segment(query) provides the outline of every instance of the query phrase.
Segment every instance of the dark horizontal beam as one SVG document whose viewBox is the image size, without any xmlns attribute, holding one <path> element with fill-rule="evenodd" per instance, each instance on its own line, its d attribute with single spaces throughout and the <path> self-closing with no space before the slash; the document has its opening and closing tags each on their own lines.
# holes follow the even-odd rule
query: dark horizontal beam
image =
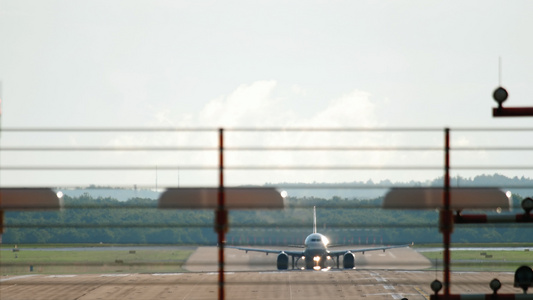
<svg viewBox="0 0 533 300">
<path fill-rule="evenodd" d="M 530 214 L 503 215 L 492 215 L 480 214 L 478 215 L 456 215 L 454 218 L 454 222 L 458 224 L 484 223 L 533 223 L 533 216 Z"/>
<path fill-rule="evenodd" d="M 450 294 L 449 296 L 441 295 L 435 295 L 430 295 L 430 300 L 446 299 L 457 300 L 465 299 L 480 300 L 500 300 L 529 299 L 533 299 L 533 294 Z"/>
<path fill-rule="evenodd" d="M 518 117 L 533 116 L 533 107 L 503 107 L 499 108 L 493 108 L 493 117 Z"/>
</svg>

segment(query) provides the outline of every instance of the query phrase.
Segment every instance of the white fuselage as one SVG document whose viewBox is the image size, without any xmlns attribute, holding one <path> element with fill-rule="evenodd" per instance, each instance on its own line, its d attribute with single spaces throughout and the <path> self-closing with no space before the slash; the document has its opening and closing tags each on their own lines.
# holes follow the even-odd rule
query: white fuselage
<svg viewBox="0 0 533 300">
<path fill-rule="evenodd" d="M 305 240 L 304 244 L 305 248 L 304 255 L 307 259 L 312 258 L 316 256 L 324 256 L 327 252 L 327 245 L 329 244 L 329 240 L 323 235 L 319 233 L 311 233 Z"/>
</svg>

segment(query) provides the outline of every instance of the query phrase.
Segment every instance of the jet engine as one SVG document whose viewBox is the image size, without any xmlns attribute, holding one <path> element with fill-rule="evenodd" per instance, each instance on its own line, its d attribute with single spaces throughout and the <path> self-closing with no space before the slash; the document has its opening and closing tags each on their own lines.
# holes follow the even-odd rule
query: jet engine
<svg viewBox="0 0 533 300">
<path fill-rule="evenodd" d="M 279 254 L 277 258 L 277 266 L 278 270 L 284 270 L 288 269 L 289 261 L 289 256 L 285 253 L 283 252 Z"/>
<path fill-rule="evenodd" d="M 355 258 L 354 254 L 348 251 L 348 252 L 343 255 L 343 268 L 348 269 L 353 269 L 355 265 Z"/>
</svg>

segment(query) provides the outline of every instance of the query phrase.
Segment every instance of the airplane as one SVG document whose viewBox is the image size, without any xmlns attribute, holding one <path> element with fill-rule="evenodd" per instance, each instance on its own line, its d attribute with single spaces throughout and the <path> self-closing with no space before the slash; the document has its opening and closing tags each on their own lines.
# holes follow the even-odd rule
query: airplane
<svg viewBox="0 0 533 300">
<path fill-rule="evenodd" d="M 326 268 L 327 261 L 335 257 L 337 268 L 340 266 L 339 261 L 341 255 L 343 258 L 343 269 L 355 269 L 355 258 L 354 253 L 363 253 L 370 251 L 383 250 L 383 253 L 387 249 L 407 247 L 410 245 L 400 245 L 344 250 L 328 250 L 329 241 L 327 237 L 317 232 L 316 219 L 316 205 L 313 209 L 314 218 L 313 233 L 307 236 L 302 247 L 304 251 L 286 250 L 263 249 L 232 246 L 224 246 L 227 248 L 232 248 L 245 251 L 260 252 L 268 254 L 271 253 L 278 254 L 277 261 L 277 266 L 278 270 L 287 270 L 289 266 L 289 255 L 292 259 L 292 269 L 295 269 L 295 265 L 299 259 L 305 260 L 305 269 L 309 269 L 320 270 Z"/>
</svg>

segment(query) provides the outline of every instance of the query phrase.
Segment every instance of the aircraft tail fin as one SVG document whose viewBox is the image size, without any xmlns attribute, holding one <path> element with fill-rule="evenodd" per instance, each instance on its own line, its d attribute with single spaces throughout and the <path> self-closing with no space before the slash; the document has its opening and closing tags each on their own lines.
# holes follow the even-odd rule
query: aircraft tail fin
<svg viewBox="0 0 533 300">
<path fill-rule="evenodd" d="M 313 208 L 314 212 L 313 210 L 314 219 L 313 232 L 313 233 L 317 233 L 316 217 L 316 206 L 314 206 Z"/>
</svg>

